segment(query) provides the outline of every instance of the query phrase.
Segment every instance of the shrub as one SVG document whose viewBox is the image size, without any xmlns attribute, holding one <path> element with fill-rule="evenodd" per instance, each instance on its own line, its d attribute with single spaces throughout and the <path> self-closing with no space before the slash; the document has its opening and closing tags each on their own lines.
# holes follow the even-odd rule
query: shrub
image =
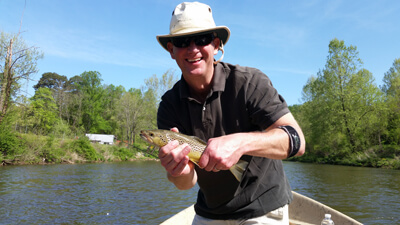
<svg viewBox="0 0 400 225">
<path fill-rule="evenodd" d="M 5 156 L 10 155 L 14 155 L 15 151 L 15 149 L 17 149 L 19 141 L 18 140 L 15 134 L 11 132 L 7 129 L 2 129 L 2 131 L 0 133 L 0 152 Z"/>
<path fill-rule="evenodd" d="M 114 146 L 112 146 L 111 149 L 112 149 L 112 153 L 115 157 L 120 159 L 121 160 L 128 160 L 134 158 L 134 151 L 130 149 L 122 147 Z"/>
<path fill-rule="evenodd" d="M 45 143 L 45 145 L 39 151 L 39 157 L 45 159 L 46 162 L 61 162 L 63 157 L 65 154 L 64 150 L 60 147 L 60 141 L 57 139 L 52 135 L 48 137 L 47 136 Z"/>
<path fill-rule="evenodd" d="M 71 150 L 75 152 L 80 156 L 90 161 L 97 161 L 104 160 L 104 158 L 99 154 L 97 152 L 93 147 L 87 137 L 81 137 L 71 142 L 70 146 Z"/>
<path fill-rule="evenodd" d="M 7 158 L 7 156 L 14 156 L 19 154 L 23 151 L 24 147 L 24 141 L 20 138 L 18 137 L 16 133 L 12 131 L 11 127 L 4 123 L 3 122 L 0 126 L 0 154 Z"/>
</svg>

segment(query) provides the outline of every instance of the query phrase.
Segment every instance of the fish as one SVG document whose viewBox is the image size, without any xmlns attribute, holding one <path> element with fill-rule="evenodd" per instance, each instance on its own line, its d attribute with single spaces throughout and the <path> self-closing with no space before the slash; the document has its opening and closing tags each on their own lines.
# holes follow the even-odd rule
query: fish
<svg viewBox="0 0 400 225">
<path fill-rule="evenodd" d="M 191 136 L 180 133 L 167 130 L 157 129 L 159 130 L 142 130 L 140 133 L 140 137 L 145 141 L 151 145 L 159 147 L 163 147 L 170 142 L 176 140 L 178 141 L 180 145 L 186 143 L 192 148 L 188 155 L 190 161 L 198 166 L 199 161 L 207 145 L 203 140 L 195 136 Z M 248 164 L 248 162 L 244 160 L 239 160 L 236 164 L 229 168 L 230 171 L 236 179 L 240 182 Z"/>
</svg>

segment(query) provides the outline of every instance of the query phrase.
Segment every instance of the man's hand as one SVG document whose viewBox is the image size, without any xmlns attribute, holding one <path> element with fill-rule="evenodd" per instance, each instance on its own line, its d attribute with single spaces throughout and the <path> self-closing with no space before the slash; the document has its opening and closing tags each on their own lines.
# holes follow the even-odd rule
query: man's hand
<svg viewBox="0 0 400 225">
<path fill-rule="evenodd" d="M 237 163 L 242 155 L 240 150 L 241 142 L 241 133 L 229 135 L 209 139 L 207 146 L 199 161 L 199 166 L 203 168 L 207 171 L 212 171 L 217 172 L 221 170 L 227 170 Z"/>
<path fill-rule="evenodd" d="M 159 154 L 160 162 L 161 160 L 161 165 L 165 168 L 167 172 L 173 176 L 178 176 L 182 175 L 189 174 L 191 169 L 189 166 L 189 162 L 190 163 L 188 155 L 190 151 L 190 147 L 186 144 L 181 145 L 180 146 L 178 141 L 172 141 L 160 149 Z"/>
<path fill-rule="evenodd" d="M 160 148 L 159 153 L 159 157 L 162 166 L 166 169 L 167 173 L 168 179 L 172 182 L 180 189 L 189 189 L 194 186 L 197 181 L 197 175 L 194 170 L 194 164 L 189 161 L 188 155 L 191 149 L 189 145 L 185 144 L 179 145 L 179 141 L 173 141 Z M 171 131 L 178 132 L 178 128 L 172 128 Z"/>
</svg>

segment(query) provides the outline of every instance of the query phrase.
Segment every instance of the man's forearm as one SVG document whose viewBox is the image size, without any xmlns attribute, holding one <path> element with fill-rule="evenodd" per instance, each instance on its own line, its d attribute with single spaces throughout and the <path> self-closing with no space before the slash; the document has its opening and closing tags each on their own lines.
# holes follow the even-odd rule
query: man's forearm
<svg viewBox="0 0 400 225">
<path fill-rule="evenodd" d="M 304 136 L 300 128 L 297 123 L 294 119 L 291 114 L 287 114 L 277 121 L 274 125 L 263 132 L 245 133 L 240 135 L 247 135 L 242 137 L 243 155 L 249 155 L 269 158 L 274 159 L 284 159 L 288 158 L 293 146 L 291 146 L 290 142 L 290 138 L 287 132 L 279 127 L 289 125 L 295 129 L 298 134 L 300 141 L 300 145 L 297 150 L 296 156 L 304 155 L 305 149 L 305 141 Z"/>
</svg>

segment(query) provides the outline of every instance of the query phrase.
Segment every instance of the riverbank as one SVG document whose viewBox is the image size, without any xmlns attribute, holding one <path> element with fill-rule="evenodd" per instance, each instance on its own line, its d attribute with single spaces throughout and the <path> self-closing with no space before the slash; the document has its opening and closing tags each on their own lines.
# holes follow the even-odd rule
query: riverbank
<svg viewBox="0 0 400 225">
<path fill-rule="evenodd" d="M 0 165 L 44 164 L 65 163 L 107 162 L 129 161 L 140 160 L 157 160 L 156 153 L 147 151 L 148 145 L 140 141 L 132 145 L 128 145 L 124 143 L 117 145 L 104 145 L 96 143 L 91 143 L 86 137 L 68 138 L 60 138 L 49 136 L 40 136 L 32 134 L 14 134 L 6 136 L 3 135 L 0 141 Z M 311 163 L 341 165 L 363 167 L 369 167 L 391 169 L 400 169 L 400 150 L 398 146 L 386 146 L 385 149 L 371 148 L 363 152 L 344 156 L 318 155 L 308 151 L 301 157 L 295 157 L 287 160 L 292 161 Z"/>
<path fill-rule="evenodd" d="M 376 146 L 362 152 L 352 153 L 354 154 L 338 155 L 333 156 L 331 155 L 323 155 L 313 154 L 313 152 L 307 152 L 301 157 L 295 157 L 287 160 L 292 161 L 310 163 L 322 164 L 339 165 L 349 166 L 364 167 L 381 168 L 388 169 L 393 169 L 400 170 L 400 146 L 386 146 L 384 147 Z"/>
<path fill-rule="evenodd" d="M 154 160 L 157 158 L 147 153 L 147 145 L 138 143 L 140 144 L 129 145 L 125 144 L 117 145 L 105 145 L 96 143 L 92 143 L 85 137 L 79 137 L 72 139 L 33 135 L 34 134 L 16 134 L 16 137 L 11 136 L 6 140 L 1 140 L 0 151 L 0 165 L 12 165 L 35 164 L 75 163 L 98 162 L 115 162 L 122 161 L 147 160 Z"/>
</svg>

